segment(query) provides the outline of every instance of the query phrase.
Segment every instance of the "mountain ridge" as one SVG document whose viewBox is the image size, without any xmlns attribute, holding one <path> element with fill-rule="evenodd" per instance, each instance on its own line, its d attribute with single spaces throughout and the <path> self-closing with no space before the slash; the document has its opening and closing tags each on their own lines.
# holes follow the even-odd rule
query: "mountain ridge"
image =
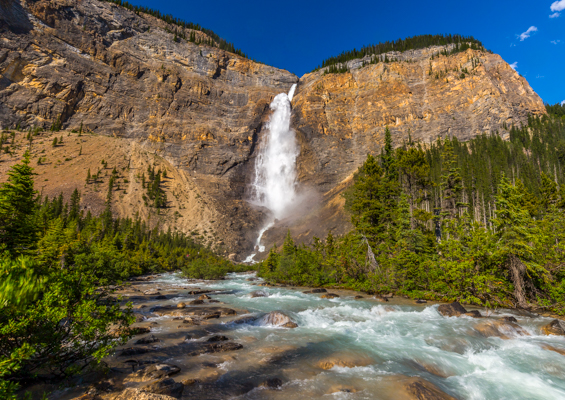
<svg viewBox="0 0 565 400">
<path fill-rule="evenodd" d="M 345 231 L 350 223 L 341 209 L 338 189 L 344 185 L 369 152 L 379 152 L 383 144 L 385 126 L 390 128 L 395 146 L 410 138 L 424 142 L 451 135 L 463 140 L 485 133 L 506 132 L 503 126 L 524 125 L 529 115 L 545 114 L 543 103 L 525 80 L 497 55 L 471 49 L 448 55 L 437 54 L 451 49 L 443 46 L 387 54 L 396 61 L 372 63 L 370 56 L 348 61 L 348 73 L 326 74 L 321 70 L 299 77 L 289 72 L 262 64 L 206 44 L 204 32 L 201 45 L 183 39 L 164 21 L 150 15 L 141 15 L 108 2 L 64 0 L 3 2 L 4 39 L 0 46 L 0 125 L 5 128 L 42 126 L 45 130 L 58 121 L 66 130 L 82 130 L 136 142 L 144 153 L 157 155 L 192 181 L 214 212 L 214 241 L 225 245 L 240 257 L 251 251 L 256 233 L 265 219 L 266 211 L 251 207 L 246 201 L 247 189 L 254 172 L 254 159 L 270 114 L 269 105 L 275 95 L 289 90 L 293 83 L 299 84 L 293 102 L 293 124 L 301 149 L 297 167 L 299 184 L 321 201 L 320 210 L 309 210 L 312 221 L 324 220 L 315 227 L 291 221 L 281 221 L 279 230 L 297 227 L 293 234 L 308 240 L 333 226 Z M 267 236 L 267 246 L 280 241 L 276 229 Z M 185 224 L 181 229 L 191 231 L 191 227 Z"/>
</svg>

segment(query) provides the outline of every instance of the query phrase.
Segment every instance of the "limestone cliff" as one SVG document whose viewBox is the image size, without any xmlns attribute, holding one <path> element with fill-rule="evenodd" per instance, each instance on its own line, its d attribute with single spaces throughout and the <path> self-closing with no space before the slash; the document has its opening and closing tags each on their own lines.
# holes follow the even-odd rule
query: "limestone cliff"
<svg viewBox="0 0 565 400">
<path fill-rule="evenodd" d="M 210 219 L 205 225 L 212 238 L 240 256 L 249 251 L 263 218 L 262 211 L 254 209 L 246 202 L 246 188 L 253 178 L 254 157 L 262 137 L 272 98 L 280 92 L 287 92 L 293 83 L 299 83 L 293 103 L 293 124 L 301 145 L 298 168 L 301 187 L 309 190 L 321 206 L 309 210 L 304 218 L 281 222 L 267 237 L 267 245 L 280 240 L 281 232 L 289 227 L 306 241 L 313 235 L 323 235 L 329 227 L 340 233 L 348 229 L 347 217 L 343 214 L 340 193 L 368 152 L 378 152 L 383 142 L 385 126 L 390 126 L 396 145 L 409 138 L 428 142 L 439 137 L 454 136 L 464 140 L 485 132 L 502 131 L 503 124 L 523 124 L 529 114 L 545 113 L 543 103 L 526 82 L 497 55 L 473 50 L 449 56 L 436 56 L 442 48 L 431 48 L 389 55 L 397 62 L 365 65 L 369 59 L 349 61 L 350 73 L 325 75 L 320 71 L 298 78 L 289 72 L 261 64 L 211 46 L 194 44 L 183 39 L 173 40 L 178 28 L 146 14 L 133 12 L 113 4 L 92 0 L 0 0 L 0 127 L 7 128 L 40 126 L 46 128 L 59 121 L 67 131 L 81 129 L 122 140 L 130 149 L 122 155 L 140 160 L 160 158 L 178 179 L 196 208 L 205 206 L 208 211 L 198 215 Z M 195 215 L 181 224 L 171 217 L 164 223 L 188 232 L 203 226 Z M 131 215 L 136 209 L 132 198 L 116 207 L 122 213 Z M 183 201 L 171 201 L 169 215 L 183 208 Z M 104 140 L 91 142 L 105 147 Z M 182 36 L 189 37 L 190 31 L 186 29 Z M 53 193 L 60 188 L 53 183 Z M 199 39 L 206 36 L 197 30 Z"/>
</svg>

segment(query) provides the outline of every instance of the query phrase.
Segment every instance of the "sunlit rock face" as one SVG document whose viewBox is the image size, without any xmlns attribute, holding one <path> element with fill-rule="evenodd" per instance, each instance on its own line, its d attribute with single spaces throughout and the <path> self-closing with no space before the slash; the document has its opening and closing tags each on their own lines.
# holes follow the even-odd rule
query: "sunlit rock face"
<svg viewBox="0 0 565 400">
<path fill-rule="evenodd" d="M 544 114 L 543 103 L 526 82 L 497 55 L 472 50 L 447 57 L 430 58 L 440 47 L 393 55 L 399 62 L 362 66 L 362 59 L 349 62 L 351 73 L 324 75 L 319 71 L 300 78 L 286 71 L 255 62 L 217 48 L 173 39 L 175 27 L 148 15 L 135 13 L 112 4 L 93 0 L 23 0 L 6 0 L 0 4 L 0 127 L 48 127 L 59 119 L 66 129 L 82 129 L 99 134 L 136 140 L 147 152 L 158 154 L 193 181 L 206 207 L 210 208 L 214 217 L 214 240 L 240 259 L 252 250 L 259 230 L 270 217 L 267 210 L 249 205 L 250 187 L 255 178 L 255 163 L 271 112 L 269 106 L 277 94 L 289 92 L 293 84 L 298 84 L 292 104 L 291 128 L 295 131 L 299 149 L 296 168 L 299 194 L 305 197 L 295 219 L 278 221 L 262 242 L 267 249 L 275 242 L 282 243 L 281 236 L 288 228 L 306 242 L 314 235 L 324 236 L 331 227 L 337 234 L 350 229 L 340 193 L 368 152 L 378 152 L 383 143 L 385 126 L 390 126 L 396 146 L 410 137 L 427 143 L 440 137 L 455 136 L 463 141 L 484 132 L 502 132 L 502 125 L 523 124 L 529 114 Z M 460 78 L 463 67 L 469 71 L 464 78 Z M 197 31 L 198 39 L 205 39 L 205 35 Z"/>
</svg>

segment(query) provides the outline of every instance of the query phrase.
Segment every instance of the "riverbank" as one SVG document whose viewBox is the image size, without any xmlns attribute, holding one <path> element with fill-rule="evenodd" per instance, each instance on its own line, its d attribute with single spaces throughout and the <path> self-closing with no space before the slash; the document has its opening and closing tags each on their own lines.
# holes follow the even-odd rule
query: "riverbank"
<svg viewBox="0 0 565 400">
<path fill-rule="evenodd" d="M 146 333 L 136 336 L 105 361 L 108 367 L 107 374 L 82 378 L 83 382 L 74 387 L 53 392 L 51 399 L 120 399 L 125 392 L 130 399 L 143 398 L 135 390 L 165 393 L 184 399 L 327 399 L 415 399 L 423 393 L 433 399 L 525 398 L 545 399 L 565 397 L 565 336 L 544 335 L 541 328 L 551 322 L 549 318 L 525 316 L 513 310 L 497 310 L 482 318 L 467 316 L 445 317 L 438 310 L 439 304 L 417 304 L 411 299 L 393 298 L 386 302 L 348 290 L 331 290 L 337 297 L 321 293 L 307 293 L 307 288 L 258 286 L 264 282 L 246 274 L 231 275 L 224 281 L 190 281 L 173 274 L 157 275 L 151 281 L 136 280 L 116 291 L 123 297 L 122 302 L 133 301 L 137 322 L 133 326 Z M 279 319 L 264 317 L 274 311 L 282 311 L 298 327 L 286 328 L 272 325 Z"/>
</svg>

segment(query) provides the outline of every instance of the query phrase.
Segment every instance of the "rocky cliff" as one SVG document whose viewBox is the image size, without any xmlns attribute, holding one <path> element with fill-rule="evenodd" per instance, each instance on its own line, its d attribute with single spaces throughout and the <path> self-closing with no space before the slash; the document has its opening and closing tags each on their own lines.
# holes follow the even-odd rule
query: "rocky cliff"
<svg viewBox="0 0 565 400">
<path fill-rule="evenodd" d="M 441 48 L 431 48 L 390 55 L 396 62 L 365 65 L 369 60 L 349 61 L 349 73 L 325 75 L 320 71 L 299 78 L 289 72 L 261 64 L 208 45 L 198 45 L 176 37 L 175 32 L 187 38 L 191 32 L 148 15 L 96 0 L 0 0 L 0 126 L 7 128 L 49 127 L 60 122 L 64 129 L 88 131 L 125 141 L 137 150 L 123 153 L 126 158 L 138 153 L 138 160 L 159 158 L 180 177 L 178 184 L 187 186 L 187 200 L 208 211 L 180 225 L 171 218 L 164 224 L 190 231 L 199 227 L 198 218 L 208 218 L 206 225 L 211 238 L 241 256 L 250 250 L 264 211 L 251 208 L 246 201 L 246 188 L 252 180 L 254 157 L 261 140 L 273 96 L 299 83 L 293 103 L 293 122 L 301 147 L 298 168 L 301 188 L 309 190 L 316 205 L 298 220 L 283 221 L 267 237 L 267 245 L 280 239 L 282 229 L 291 228 L 306 240 L 313 235 L 324 235 L 328 228 L 341 232 L 348 229 L 347 217 L 343 214 L 340 193 L 367 153 L 379 151 L 383 142 L 385 125 L 390 127 L 396 145 L 409 138 L 428 142 L 439 137 L 454 136 L 464 140 L 485 132 L 502 132 L 503 124 L 523 124 L 528 115 L 545 113 L 543 103 L 526 82 L 497 55 L 473 50 L 447 56 L 437 56 Z M 131 214 L 136 207 L 120 203 L 118 209 L 125 214 Z M 170 214 L 182 208 L 182 202 L 171 202 Z M 203 32 L 195 31 L 198 38 L 207 39 Z"/>
</svg>

